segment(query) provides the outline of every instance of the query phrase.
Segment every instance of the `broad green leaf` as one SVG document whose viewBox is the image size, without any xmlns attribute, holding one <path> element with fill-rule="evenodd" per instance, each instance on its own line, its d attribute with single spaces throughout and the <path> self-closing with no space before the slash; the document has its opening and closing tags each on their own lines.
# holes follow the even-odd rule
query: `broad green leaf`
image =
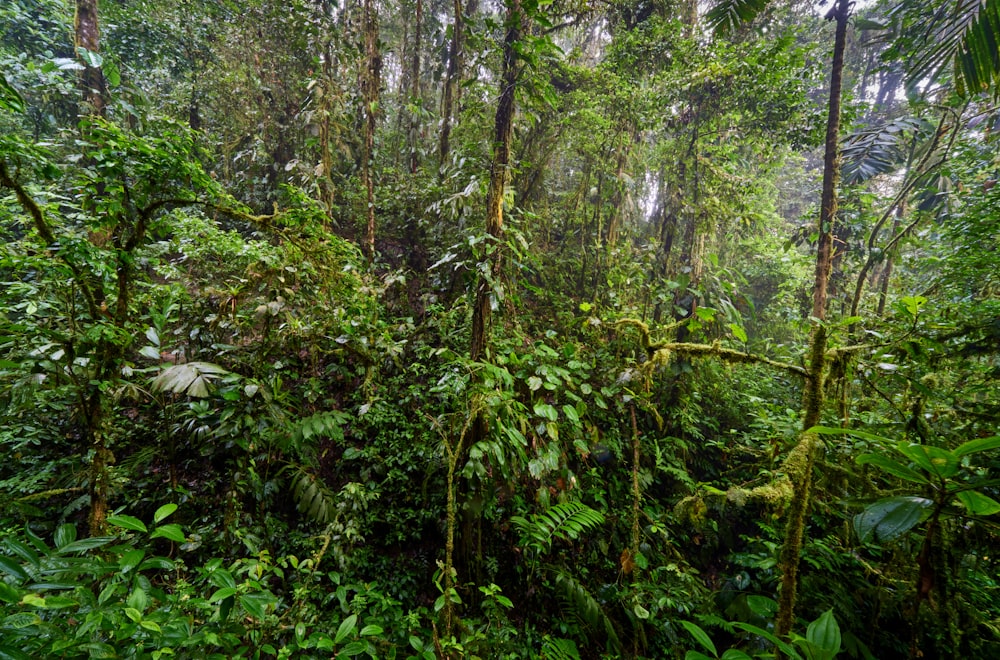
<svg viewBox="0 0 1000 660">
<path fill-rule="evenodd" d="M 117 540 L 116 537 L 93 537 L 72 542 L 59 549 L 57 554 L 67 554 L 77 552 L 83 552 L 98 548 Z"/>
<path fill-rule="evenodd" d="M 748 336 L 745 330 L 739 325 L 735 323 L 729 323 L 728 326 L 734 337 L 738 340 L 745 343 L 748 341 Z"/>
<path fill-rule="evenodd" d="M 344 656 L 353 657 L 366 652 L 369 646 L 367 642 L 359 641 L 353 641 L 345 646 L 338 654 L 337 657 Z"/>
<path fill-rule="evenodd" d="M 157 527 L 150 536 L 151 539 L 156 538 L 165 538 L 176 542 L 183 543 L 187 540 L 179 524 L 168 524 Z"/>
<path fill-rule="evenodd" d="M 734 622 L 732 626 L 763 638 L 775 646 L 786 655 L 792 658 L 798 657 L 798 655 L 792 646 L 780 639 L 772 633 L 766 630 L 748 623 L 738 622 Z"/>
<path fill-rule="evenodd" d="M 16 589 L 4 581 L 0 580 L 0 601 L 8 603 L 16 603 L 20 601 L 21 597 L 21 593 Z"/>
<path fill-rule="evenodd" d="M 27 593 L 22 596 L 21 604 L 28 605 L 35 607 L 42 608 L 46 608 L 46 600 L 45 598 L 34 593 Z"/>
<path fill-rule="evenodd" d="M 216 590 L 207 601 L 210 603 L 218 602 L 235 595 L 237 590 L 232 587 L 226 587 Z"/>
<path fill-rule="evenodd" d="M 972 515 L 983 516 L 993 515 L 1000 512 L 1000 503 L 993 499 L 977 491 L 971 490 L 959 492 L 957 497 Z"/>
<path fill-rule="evenodd" d="M 650 615 L 650 612 L 640 604 L 635 604 L 633 607 L 633 611 L 635 615 L 638 619 L 643 620 L 648 619 Z"/>
<path fill-rule="evenodd" d="M 87 66 L 94 68 L 100 68 L 104 61 L 101 55 L 93 51 L 91 51 L 79 45 L 76 50 L 79 57 Z"/>
<path fill-rule="evenodd" d="M 753 595 L 747 596 L 747 605 L 753 613 L 764 618 L 772 617 L 776 612 L 778 608 L 778 603 L 773 599 L 765 596 Z"/>
<path fill-rule="evenodd" d="M 76 540 L 77 532 L 75 525 L 71 524 L 63 524 L 58 527 L 53 538 L 56 548 L 62 549 L 61 548 Z"/>
<path fill-rule="evenodd" d="M 131 531 L 148 532 L 144 523 L 137 518 L 126 515 L 112 515 L 107 518 L 108 524 Z"/>
<path fill-rule="evenodd" d="M 823 652 L 823 658 L 832 660 L 840 651 L 842 639 L 840 629 L 831 609 L 825 612 L 808 626 L 806 638 Z"/>
<path fill-rule="evenodd" d="M 123 554 L 119 561 L 119 570 L 123 573 L 127 573 L 137 566 L 142 560 L 145 555 L 145 551 L 141 549 L 133 549 Z"/>
<path fill-rule="evenodd" d="M 61 609 L 71 607 L 77 607 L 80 603 L 76 599 L 66 596 L 55 596 L 51 595 L 46 597 L 46 609 Z"/>
<path fill-rule="evenodd" d="M 905 307 L 908 313 L 915 317 L 926 303 L 929 301 L 925 296 L 906 296 L 900 299 L 902 303 Z"/>
<path fill-rule="evenodd" d="M 870 505 L 861 513 L 854 517 L 854 526 L 861 543 L 890 541 L 906 533 L 923 519 L 933 504 L 931 500 L 922 497 L 904 496 L 883 499 Z"/>
<path fill-rule="evenodd" d="M 713 657 L 718 657 L 718 653 L 714 644 L 706 632 L 700 627 L 692 622 L 681 620 L 681 624 L 701 646 L 711 653 Z"/>
<path fill-rule="evenodd" d="M 535 414 L 538 416 L 553 422 L 557 420 L 558 416 L 558 412 L 552 405 L 542 402 L 536 402 L 533 407 Z"/>
<path fill-rule="evenodd" d="M 879 467 L 893 475 L 907 481 L 923 484 L 929 483 L 927 479 L 919 473 L 904 465 L 885 456 L 877 454 L 863 454 L 857 457 L 856 462 L 860 465 L 870 464 Z"/>
<path fill-rule="evenodd" d="M 721 660 L 752 660 L 752 657 L 743 651 L 736 649 L 730 649 L 722 653 Z"/>
<path fill-rule="evenodd" d="M 9 557 L 0 555 L 0 569 L 16 578 L 23 580 L 28 579 L 29 575 L 19 564 Z"/>
<path fill-rule="evenodd" d="M 207 362 L 190 362 L 183 364 L 173 365 L 162 370 L 160 374 L 153 379 L 151 388 L 155 391 L 165 391 L 178 394 L 186 394 L 190 396 L 204 398 L 210 394 L 209 381 L 230 373 L 221 367 Z"/>
<path fill-rule="evenodd" d="M 277 598 L 273 595 L 269 593 L 253 593 L 239 596 L 239 602 L 246 612 L 257 619 L 261 619 L 265 618 L 268 606 L 277 602 Z"/>
<path fill-rule="evenodd" d="M 1000 448 L 1000 435 L 972 440 L 964 443 L 951 452 L 959 458 L 975 453 Z"/>
<path fill-rule="evenodd" d="M 154 524 L 158 524 L 177 510 L 178 505 L 174 503 L 168 503 L 158 508 L 154 514 L 153 521 L 154 519 Z"/>
<path fill-rule="evenodd" d="M 357 615 L 352 614 L 341 623 L 334 638 L 334 644 L 337 645 L 350 636 L 356 627 L 357 619 Z"/>
<path fill-rule="evenodd" d="M 38 554 L 31 548 L 22 542 L 12 538 L 8 538 L 5 542 L 7 546 L 16 554 L 33 566 L 38 567 L 40 563 Z"/>
<path fill-rule="evenodd" d="M 6 79 L 3 75 L 0 75 L 0 108 L 5 108 L 19 114 L 24 112 L 25 108 L 25 104 L 22 96 Z"/>
<path fill-rule="evenodd" d="M 219 568 L 209 573 L 209 582 L 218 587 L 227 587 L 235 589 L 236 587 L 236 583 L 231 573 L 225 569 Z"/>
<path fill-rule="evenodd" d="M 382 635 L 384 631 L 382 627 L 374 624 L 370 624 L 362 628 L 359 634 L 364 637 L 367 636 L 377 636 Z"/>
<path fill-rule="evenodd" d="M 140 564 L 137 570 L 142 571 L 150 568 L 164 570 L 174 570 L 176 567 L 175 563 L 170 559 L 163 557 L 151 557 Z"/>
<path fill-rule="evenodd" d="M 957 473 L 959 466 L 959 458 L 953 453 L 938 447 L 913 443 L 904 442 L 897 444 L 897 450 L 912 460 L 915 464 L 942 479 L 950 478 Z"/>
</svg>

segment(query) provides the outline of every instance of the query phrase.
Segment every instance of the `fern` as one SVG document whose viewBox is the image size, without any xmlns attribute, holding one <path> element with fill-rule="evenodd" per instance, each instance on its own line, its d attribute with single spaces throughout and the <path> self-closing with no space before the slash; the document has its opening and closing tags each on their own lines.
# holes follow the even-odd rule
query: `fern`
<svg viewBox="0 0 1000 660">
<path fill-rule="evenodd" d="M 602 631 L 608 652 L 613 654 L 621 652 L 622 646 L 612 621 L 604 612 L 600 604 L 587 589 L 571 576 L 559 571 L 555 581 L 561 603 L 565 614 L 576 618 L 586 630 L 592 639 L 600 639 Z"/>
<path fill-rule="evenodd" d="M 511 521 L 518 529 L 522 536 L 521 544 L 541 554 L 545 554 L 549 552 L 555 539 L 572 540 L 577 538 L 582 534 L 603 524 L 604 520 L 603 514 L 580 502 L 557 503 L 543 513 L 531 515 L 530 520 L 520 516 L 511 517 Z"/>
<path fill-rule="evenodd" d="M 312 521 L 323 524 L 331 522 L 334 518 L 336 513 L 336 502 L 333 493 L 322 483 L 321 479 L 311 473 L 303 465 L 293 465 L 288 468 L 294 472 L 291 478 L 293 497 L 299 511 Z"/>
<path fill-rule="evenodd" d="M 544 660 L 581 660 L 577 646 L 572 640 L 557 638 L 552 638 L 547 635 L 544 639 L 541 652 L 541 658 Z"/>
<path fill-rule="evenodd" d="M 288 432 L 287 440 L 281 448 L 286 451 L 290 449 L 300 451 L 311 440 L 315 438 L 329 438 L 337 442 L 343 441 L 344 437 L 342 426 L 343 414 L 338 411 L 320 413 L 298 420 L 292 424 Z"/>
</svg>

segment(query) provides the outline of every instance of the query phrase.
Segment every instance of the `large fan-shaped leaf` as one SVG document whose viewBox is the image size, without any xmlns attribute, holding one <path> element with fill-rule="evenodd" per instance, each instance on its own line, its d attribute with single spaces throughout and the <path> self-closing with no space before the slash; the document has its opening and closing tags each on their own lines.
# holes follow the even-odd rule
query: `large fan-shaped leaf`
<svg viewBox="0 0 1000 660">
<path fill-rule="evenodd" d="M 963 94 L 975 94 L 992 88 L 996 91 L 1000 76 L 1000 0 L 955 0 L 942 6 L 927 23 L 924 38 L 927 45 L 913 61 L 908 73 L 911 85 L 937 76 L 946 65 L 953 64 L 957 90 Z"/>
<path fill-rule="evenodd" d="M 858 183 L 878 175 L 894 171 L 905 162 L 906 154 L 904 138 L 911 134 L 929 131 L 932 127 L 928 122 L 915 118 L 906 117 L 891 120 L 881 125 L 860 130 L 847 137 L 843 142 L 842 151 L 842 177 L 845 183 Z"/>
<path fill-rule="evenodd" d="M 189 362 L 168 367 L 153 379 L 152 384 L 153 391 L 164 391 L 196 397 L 207 397 L 210 393 L 210 381 L 228 373 L 225 369 L 211 363 L 203 362 Z"/>
<path fill-rule="evenodd" d="M 723 35 L 735 31 L 741 26 L 751 22 L 765 10 L 770 3 L 769 0 L 722 0 L 705 15 L 709 26 L 716 34 Z"/>
</svg>

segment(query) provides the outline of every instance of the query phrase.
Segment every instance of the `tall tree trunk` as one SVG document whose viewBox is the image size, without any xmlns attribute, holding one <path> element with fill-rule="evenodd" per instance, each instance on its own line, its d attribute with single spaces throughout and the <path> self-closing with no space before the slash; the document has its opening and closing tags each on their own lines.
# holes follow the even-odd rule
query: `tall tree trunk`
<svg viewBox="0 0 1000 660">
<path fill-rule="evenodd" d="M 443 93 L 441 127 L 439 147 L 439 167 L 443 168 L 450 150 L 450 134 L 452 126 L 452 116 L 456 102 L 461 66 L 461 60 L 463 56 L 464 33 L 463 12 L 461 0 L 453 0 L 454 18 L 452 39 L 450 44 L 446 79 Z"/>
<path fill-rule="evenodd" d="M 502 265 L 501 252 L 498 245 L 503 233 L 503 203 L 505 187 L 509 177 L 511 154 L 513 119 L 515 108 L 515 87 L 518 74 L 515 49 L 519 40 L 522 20 L 520 0 L 507 0 L 507 28 L 503 49 L 503 69 L 498 103 L 495 116 L 495 130 L 494 155 L 491 167 L 487 198 L 486 232 L 492 239 L 485 266 L 489 270 L 490 278 L 481 275 L 477 285 L 476 298 L 473 310 L 470 356 L 474 362 L 483 358 L 487 344 L 488 330 L 491 318 L 491 282 L 499 279 Z"/>
<path fill-rule="evenodd" d="M 90 536 L 101 536 L 107 533 L 107 519 L 110 477 L 108 470 L 114 459 L 111 449 L 103 415 L 105 402 L 101 383 L 109 373 L 111 365 L 115 362 L 111 344 L 106 340 L 102 340 L 97 350 L 97 378 L 80 392 L 79 403 L 85 441 L 90 455 L 88 494 L 90 510 L 87 518 Z M 83 49 L 96 55 L 100 49 L 100 32 L 97 0 L 77 0 L 74 19 L 74 46 L 77 57 L 83 61 L 84 67 L 80 79 L 83 108 L 82 114 L 102 117 L 106 115 L 106 87 L 103 73 L 100 67 L 91 66 L 91 59 L 82 54 Z M 108 238 L 106 234 L 93 234 L 90 240 L 102 244 Z M 98 194 L 103 193 L 103 186 L 98 185 Z M 94 322 L 101 320 L 95 317 Z"/>
<path fill-rule="evenodd" d="M 379 95 L 381 80 L 381 59 L 378 48 L 378 16 L 372 0 L 364 0 L 363 9 L 363 22 L 365 57 L 365 63 L 362 87 L 365 112 L 364 158 L 362 172 L 367 198 L 367 228 L 364 248 L 370 264 L 375 262 L 375 230 L 376 226 L 374 186 L 374 140 L 377 118 Z"/>
<path fill-rule="evenodd" d="M 813 329 L 809 353 L 809 376 L 806 380 L 803 404 L 803 432 L 819 423 L 824 400 L 824 384 L 826 369 L 827 332 L 822 323 L 826 315 L 827 289 L 832 260 L 833 229 L 837 211 L 837 192 L 840 176 L 839 140 L 843 73 L 847 28 L 851 4 L 848 0 L 837 0 L 830 15 L 836 22 L 836 30 L 829 96 L 823 182 L 813 297 L 812 316 L 819 321 Z M 798 581 L 798 571 L 807 514 L 811 499 L 812 475 L 819 442 L 814 435 L 804 433 L 786 461 L 786 471 L 792 483 L 793 493 L 780 559 L 782 578 L 775 628 L 777 636 L 787 637 L 793 627 Z"/>
<path fill-rule="evenodd" d="M 421 39 L 423 16 L 423 0 L 416 0 L 416 10 L 410 75 L 411 79 L 410 97 L 413 108 L 410 113 L 410 123 L 407 136 L 409 155 L 409 168 L 411 173 L 416 173 L 420 165 L 419 152 L 419 145 L 421 86 L 420 82 L 421 68 Z"/>
<path fill-rule="evenodd" d="M 79 58 L 81 49 L 97 54 L 100 48 L 100 36 L 97 0 L 77 0 L 74 21 L 74 44 Z M 86 114 L 90 114 L 102 116 L 106 115 L 106 83 L 101 68 L 91 66 L 88 60 L 84 60 L 84 69 L 81 75 L 82 98 L 86 108 Z"/>
</svg>

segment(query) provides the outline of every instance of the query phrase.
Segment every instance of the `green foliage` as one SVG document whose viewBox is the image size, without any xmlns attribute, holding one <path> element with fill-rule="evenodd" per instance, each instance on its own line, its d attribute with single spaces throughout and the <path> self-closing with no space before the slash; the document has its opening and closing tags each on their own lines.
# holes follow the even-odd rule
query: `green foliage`
<svg viewBox="0 0 1000 660">
<path fill-rule="evenodd" d="M 604 523 L 604 516 L 599 512 L 580 502 L 556 503 L 544 512 L 532 515 L 530 519 L 519 516 L 512 517 L 511 521 L 522 535 L 521 545 L 540 555 L 544 555 L 551 551 L 553 542 L 557 539 L 574 540 L 584 533 L 598 527 Z"/>
</svg>

